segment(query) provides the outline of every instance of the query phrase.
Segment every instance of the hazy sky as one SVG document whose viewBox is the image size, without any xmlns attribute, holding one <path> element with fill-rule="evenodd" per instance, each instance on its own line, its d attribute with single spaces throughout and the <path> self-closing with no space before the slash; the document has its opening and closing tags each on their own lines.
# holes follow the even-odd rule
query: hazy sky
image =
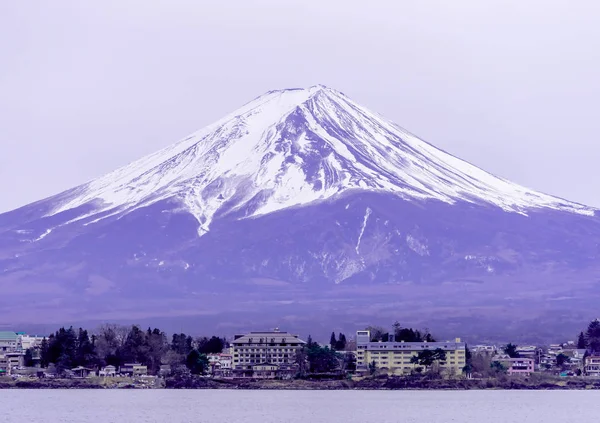
<svg viewBox="0 0 600 423">
<path fill-rule="evenodd" d="M 600 207 L 600 191 L 597 186 L 600 145 L 597 126 L 600 109 L 600 1 L 569 0 L 426 0 L 354 1 L 350 0 L 110 1 L 28 1 L 0 0 L 0 211 L 6 211 L 92 179 L 169 144 L 215 120 L 269 89 L 310 86 L 319 83 L 338 89 L 365 106 L 380 113 L 428 141 L 491 172 L 532 188 Z"/>
</svg>

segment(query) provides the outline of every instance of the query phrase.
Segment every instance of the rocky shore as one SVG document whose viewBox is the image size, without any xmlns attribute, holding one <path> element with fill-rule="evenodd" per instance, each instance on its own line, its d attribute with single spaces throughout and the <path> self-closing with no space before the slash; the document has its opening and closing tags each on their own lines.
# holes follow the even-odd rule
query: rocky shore
<svg viewBox="0 0 600 423">
<path fill-rule="evenodd" d="M 0 379 L 0 389 L 162 389 L 234 389 L 257 390 L 490 390 L 583 390 L 600 389 L 600 379 L 580 378 L 562 378 L 543 375 L 536 375 L 529 377 L 518 378 L 512 377 L 492 379 L 431 379 L 424 377 L 379 377 L 359 379 L 327 380 L 224 380 L 196 377 L 184 379 L 157 379 L 152 382 L 142 382 L 133 380 L 116 382 L 103 380 L 98 378 L 84 379 L 32 379 L 22 380 Z"/>
</svg>

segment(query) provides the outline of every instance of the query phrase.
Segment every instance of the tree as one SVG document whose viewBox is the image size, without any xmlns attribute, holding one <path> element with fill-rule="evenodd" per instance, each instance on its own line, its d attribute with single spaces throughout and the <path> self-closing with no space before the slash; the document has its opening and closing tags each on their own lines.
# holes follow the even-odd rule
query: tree
<svg viewBox="0 0 600 423">
<path fill-rule="evenodd" d="M 313 343 L 310 348 L 307 348 L 307 358 L 309 365 L 309 371 L 313 373 L 328 373 L 333 372 L 339 368 L 340 364 L 340 355 L 328 347 L 321 347 L 317 344 Z"/>
<path fill-rule="evenodd" d="M 465 345 L 465 366 L 463 367 L 462 372 L 466 374 L 470 374 L 472 373 L 474 369 L 473 364 L 473 355 L 471 351 L 468 346 L 469 345 Z"/>
<path fill-rule="evenodd" d="M 42 340 L 40 347 L 40 365 L 42 368 L 46 368 L 50 364 L 48 348 L 49 348 L 48 344 L 48 340 L 44 337 Z"/>
<path fill-rule="evenodd" d="M 162 358 L 168 349 L 167 339 L 166 335 L 157 328 L 152 330 L 148 328 L 146 336 L 146 341 L 148 349 L 147 363 L 149 371 L 154 374 L 159 373 Z"/>
<path fill-rule="evenodd" d="M 580 349 L 586 349 L 587 347 L 587 342 L 584 334 L 583 331 L 579 334 L 579 335 L 577 343 L 577 348 Z"/>
<path fill-rule="evenodd" d="M 369 372 L 372 376 L 377 370 L 376 361 L 375 363 L 374 359 L 370 364 L 369 362 Z"/>
<path fill-rule="evenodd" d="M 519 358 L 519 354 L 517 351 L 517 345 L 510 343 L 503 347 L 503 349 L 504 353 L 508 355 L 511 358 Z"/>
<path fill-rule="evenodd" d="M 569 361 L 570 360 L 568 356 L 562 353 L 561 353 L 556 356 L 556 364 L 558 368 L 564 369 Z"/>
<path fill-rule="evenodd" d="M 383 341 L 384 339 L 384 334 L 387 339 L 387 332 L 382 327 L 376 326 L 369 326 L 365 329 L 370 332 L 371 341 L 374 342 Z"/>
<path fill-rule="evenodd" d="M 586 344 L 593 354 L 594 353 L 600 352 L 600 322 L 597 318 L 593 321 L 589 323 L 586 333 Z"/>
<path fill-rule="evenodd" d="M 347 342 L 345 334 L 341 333 L 340 332 L 335 346 L 335 350 L 340 351 L 344 351 L 346 348 Z"/>
<path fill-rule="evenodd" d="M 136 325 L 131 326 L 121 350 L 122 359 L 124 363 L 139 363 L 147 365 L 149 361 L 148 353 L 149 349 L 145 332 Z"/>
<path fill-rule="evenodd" d="M 191 336 L 188 336 L 183 333 L 175 334 L 172 336 L 171 349 L 177 353 L 186 356 L 192 351 L 193 347 L 193 340 Z"/>
<path fill-rule="evenodd" d="M 498 361 L 494 361 L 490 363 L 490 367 L 493 373 L 497 374 L 501 373 L 505 373 L 507 372 L 507 368 L 500 362 Z"/>
<path fill-rule="evenodd" d="M 129 332 L 129 328 L 125 326 L 113 324 L 104 324 L 94 331 L 95 342 L 94 343 L 99 365 L 112 365 L 117 367 L 123 364 L 122 353 L 122 348 Z"/>
<path fill-rule="evenodd" d="M 357 362 L 355 354 L 351 352 L 346 352 L 343 357 L 343 362 L 342 366 L 344 367 L 341 369 L 347 372 L 355 372 L 356 370 L 356 362 Z"/>
<path fill-rule="evenodd" d="M 199 338 L 197 342 L 198 346 L 198 351 L 203 354 L 216 354 L 222 352 L 226 344 L 225 339 L 220 338 L 216 336 L 212 336 L 210 339 L 206 337 Z"/>
<path fill-rule="evenodd" d="M 77 366 L 86 366 L 97 365 L 98 359 L 94 344 L 90 338 L 87 331 L 79 328 L 76 347 L 74 363 L 73 364 Z"/>
<path fill-rule="evenodd" d="M 73 327 L 66 329 L 62 327 L 54 334 L 48 338 L 48 347 L 46 357 L 47 362 L 56 364 L 57 371 L 60 375 L 66 370 L 74 367 L 77 360 L 77 348 L 78 340 Z"/>
<path fill-rule="evenodd" d="M 186 366 L 192 374 L 199 375 L 204 373 L 208 367 L 208 360 L 206 355 L 200 353 L 197 349 L 193 349 L 188 355 L 186 359 Z"/>
<path fill-rule="evenodd" d="M 308 341 L 307 344 L 301 348 L 297 349 L 295 355 L 295 363 L 298 367 L 298 376 L 303 377 L 307 374 L 309 370 L 307 350 L 308 350 Z M 309 335 L 309 340 L 311 343 L 312 348 L 312 340 Z"/>
<path fill-rule="evenodd" d="M 436 362 L 446 362 L 446 352 L 440 348 L 436 348 L 435 350 L 427 349 L 421 351 L 415 356 L 411 357 L 411 363 L 419 365 L 428 368 Z"/>
<path fill-rule="evenodd" d="M 336 349 L 337 343 L 335 332 L 332 332 L 330 339 L 330 345 L 331 349 Z"/>
<path fill-rule="evenodd" d="M 26 349 L 24 357 L 24 363 L 25 367 L 33 367 L 35 363 L 34 362 L 32 349 L 28 348 L 30 349 Z"/>
</svg>

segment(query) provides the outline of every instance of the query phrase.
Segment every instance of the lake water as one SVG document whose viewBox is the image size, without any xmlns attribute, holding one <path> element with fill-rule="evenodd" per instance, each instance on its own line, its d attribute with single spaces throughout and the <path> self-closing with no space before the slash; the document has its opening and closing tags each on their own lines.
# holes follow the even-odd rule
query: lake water
<svg viewBox="0 0 600 423">
<path fill-rule="evenodd" d="M 600 416 L 600 391 L 586 391 L 281 391 L 153 390 L 0 390 L 0 422 L 57 423 L 152 423 L 157 422 L 178 423 L 182 422 L 207 423 L 223 422 L 234 423 L 315 423 L 320 422 L 339 423 L 417 423 L 477 422 L 484 423 L 575 422 L 579 423 L 596 422 Z"/>
</svg>

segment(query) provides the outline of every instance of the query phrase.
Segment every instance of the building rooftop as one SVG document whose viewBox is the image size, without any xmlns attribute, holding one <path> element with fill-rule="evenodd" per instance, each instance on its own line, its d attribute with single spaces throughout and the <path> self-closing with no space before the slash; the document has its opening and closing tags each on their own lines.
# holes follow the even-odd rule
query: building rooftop
<svg viewBox="0 0 600 423">
<path fill-rule="evenodd" d="M 17 339 L 17 334 L 16 332 L 4 331 L 0 331 L 0 341 L 16 341 Z"/>
<path fill-rule="evenodd" d="M 251 332 L 245 335 L 236 335 L 235 340 L 231 343 L 236 344 L 261 343 L 267 344 L 272 343 L 280 344 L 282 343 L 293 344 L 305 344 L 305 341 L 298 338 L 298 335 L 294 335 L 289 333 L 276 331 L 265 331 L 261 332 Z"/>
</svg>

